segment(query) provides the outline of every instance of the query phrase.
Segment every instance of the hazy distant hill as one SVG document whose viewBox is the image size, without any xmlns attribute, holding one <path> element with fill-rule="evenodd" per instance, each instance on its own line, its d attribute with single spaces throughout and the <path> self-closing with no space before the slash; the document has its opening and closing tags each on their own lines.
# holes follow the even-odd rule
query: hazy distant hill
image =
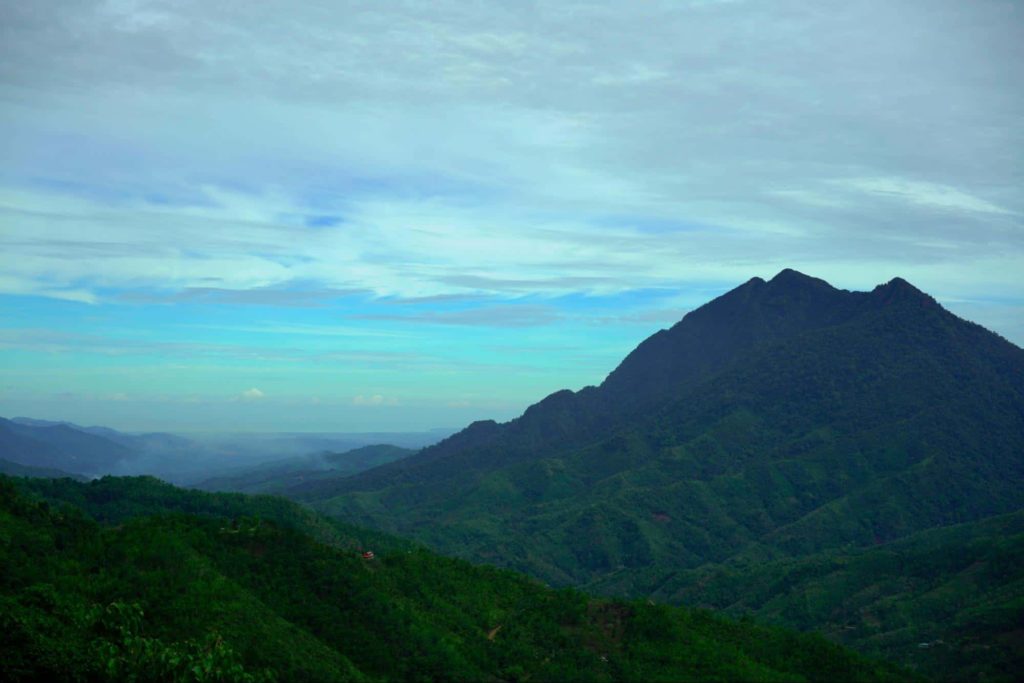
<svg viewBox="0 0 1024 683">
<path fill-rule="evenodd" d="M 756 278 L 687 315 L 682 321 L 642 342 L 599 387 L 554 393 L 508 424 L 481 422 L 413 456 L 303 494 L 320 509 L 349 520 L 416 537 L 445 552 L 520 569 L 560 585 L 598 583 L 635 596 L 658 591 L 648 581 L 652 568 L 693 569 L 739 557 L 773 561 L 874 548 L 930 529 L 978 521 L 1024 508 L 1024 351 L 991 332 L 950 314 L 930 297 L 898 278 L 869 292 L 848 292 L 788 269 L 767 282 Z"/>
<path fill-rule="evenodd" d="M 66 423 L 53 423 L 41 421 L 27 421 L 23 418 L 16 421 L 0 418 L 0 458 L 25 466 L 55 469 L 86 476 L 93 476 L 113 471 L 121 463 L 131 459 L 136 455 L 135 451 L 121 444 L 98 435 L 89 433 Z"/>
<path fill-rule="evenodd" d="M 359 447 L 340 453 L 323 453 L 263 463 L 226 475 L 210 478 L 193 485 L 200 490 L 251 493 L 282 493 L 293 495 L 315 492 L 321 486 L 330 487 L 332 481 L 415 454 L 416 450 L 381 444 Z"/>
<path fill-rule="evenodd" d="M 67 477 L 82 481 L 87 478 L 61 470 L 50 468 L 29 466 L 12 462 L 4 459 L 0 459 L 0 474 L 18 477 L 62 478 Z"/>
<path fill-rule="evenodd" d="M 0 459 L 27 466 L 56 469 L 89 477 L 104 475 L 151 475 L 182 485 L 192 485 L 212 479 L 227 481 L 250 472 L 270 486 L 275 478 L 260 473 L 277 471 L 280 475 L 290 470 L 335 470 L 333 477 L 339 477 L 384 463 L 406 454 L 403 450 L 390 458 L 386 450 L 357 450 L 374 444 L 393 443 L 398 447 L 413 449 L 437 442 L 452 431 L 440 429 L 423 432 L 361 433 L 208 433 L 185 436 L 160 432 L 128 433 L 101 426 L 82 426 L 69 422 L 17 417 L 8 420 L 0 418 Z M 355 452 L 347 462 L 323 460 L 323 452 L 341 453 Z M 240 480 L 237 486 L 224 484 L 228 490 L 264 490 L 263 485 L 249 486 Z M 302 483 L 301 477 L 290 483 Z"/>
</svg>

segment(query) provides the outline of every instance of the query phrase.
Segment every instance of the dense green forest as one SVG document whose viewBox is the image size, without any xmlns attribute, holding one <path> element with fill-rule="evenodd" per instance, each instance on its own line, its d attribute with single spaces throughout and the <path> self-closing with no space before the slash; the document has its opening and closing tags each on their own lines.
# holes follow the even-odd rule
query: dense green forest
<svg viewBox="0 0 1024 683">
<path fill-rule="evenodd" d="M 282 499 L 184 491 L 150 478 L 106 478 L 85 484 L 68 480 L 1 479 L 0 484 L 0 561 L 5 569 L 0 587 L 3 638 L 0 675 L 4 680 L 198 680 L 202 681 L 343 680 L 763 680 L 768 681 L 903 680 L 906 672 L 855 654 L 816 636 L 720 617 L 704 611 L 637 602 L 595 599 L 573 590 L 553 590 L 520 574 L 443 557 L 400 540 L 334 523 Z M 359 551 L 372 546 L 376 557 L 366 560 Z"/>
<path fill-rule="evenodd" d="M 686 571 L 659 564 L 642 571 L 621 571 L 585 587 L 590 592 L 612 595 L 643 594 L 664 602 L 706 606 L 734 615 L 754 614 L 760 620 L 796 628 L 818 630 L 831 639 L 888 660 L 901 662 L 938 680 L 1015 680 L 1024 668 L 1024 642 L 1020 628 L 1024 614 L 1024 511 L 972 523 L 930 530 L 874 548 L 822 552 L 806 556 L 765 561 L 752 554 Z"/>
</svg>

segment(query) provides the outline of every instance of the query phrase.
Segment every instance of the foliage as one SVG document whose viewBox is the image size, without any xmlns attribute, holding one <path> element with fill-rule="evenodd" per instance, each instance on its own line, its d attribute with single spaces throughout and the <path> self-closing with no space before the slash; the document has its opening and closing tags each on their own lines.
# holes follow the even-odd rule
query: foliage
<svg viewBox="0 0 1024 683">
<path fill-rule="evenodd" d="M 507 570 L 474 566 L 407 545 L 374 547 L 377 559 L 366 561 L 336 532 L 334 545 L 324 544 L 306 532 L 322 528 L 283 500 L 277 508 L 266 498 L 184 492 L 143 477 L 82 483 L 0 479 L 0 593 L 3 639 L 0 645 L 0 677 L 4 679 L 226 681 L 307 680 L 683 680 L 701 678 L 724 680 L 903 680 L 905 672 L 861 657 L 821 639 L 748 622 L 733 622 L 704 612 L 642 603 L 596 600 L 572 590 L 554 590 Z M 85 510 L 107 518 L 107 525 L 95 521 Z M 45 490 L 48 501 L 30 492 Z"/>
</svg>

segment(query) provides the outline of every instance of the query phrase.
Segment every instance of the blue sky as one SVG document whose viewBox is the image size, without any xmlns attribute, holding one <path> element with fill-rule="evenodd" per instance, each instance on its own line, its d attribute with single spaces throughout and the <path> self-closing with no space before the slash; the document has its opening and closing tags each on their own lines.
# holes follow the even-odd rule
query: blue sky
<svg viewBox="0 0 1024 683">
<path fill-rule="evenodd" d="M 746 279 L 793 267 L 848 289 L 865 289 L 901 275 L 961 315 L 1024 344 L 1024 53 L 1024 13 L 1019 2 L 817 2 L 528 3 L 158 2 L 131 0 L 19 3 L 0 0 L 0 160 L 0 412 L 137 429 L 369 431 L 458 427 L 475 418 L 508 419 L 551 391 L 597 383 L 643 338 Z"/>
</svg>

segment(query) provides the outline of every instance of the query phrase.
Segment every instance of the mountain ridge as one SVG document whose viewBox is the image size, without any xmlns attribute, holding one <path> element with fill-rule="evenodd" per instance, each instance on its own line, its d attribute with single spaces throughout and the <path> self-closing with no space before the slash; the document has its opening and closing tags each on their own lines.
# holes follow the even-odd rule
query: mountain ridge
<svg viewBox="0 0 1024 683">
<path fill-rule="evenodd" d="M 566 388 L 555 392 L 526 408 L 522 415 L 503 424 L 484 419 L 404 461 L 363 473 L 364 477 L 397 476 L 400 480 L 408 470 L 471 449 L 477 449 L 509 439 L 525 440 L 528 444 L 519 450 L 535 451 L 537 447 L 570 448 L 596 436 L 611 433 L 632 417 L 706 379 L 756 346 L 775 343 L 811 329 L 832 326 L 886 310 L 905 309 L 961 320 L 944 309 L 931 297 L 901 278 L 894 278 L 868 292 L 850 292 L 834 288 L 825 281 L 785 268 L 770 280 L 754 278 L 689 313 L 668 329 L 660 330 L 641 342 L 598 386 L 587 386 L 575 392 Z M 785 303 L 789 315 L 781 316 L 777 310 Z M 749 314 L 752 305 L 758 309 L 756 317 Z M 983 331 L 977 324 L 961 321 Z M 1019 353 L 1024 352 L 1001 338 Z"/>
</svg>

